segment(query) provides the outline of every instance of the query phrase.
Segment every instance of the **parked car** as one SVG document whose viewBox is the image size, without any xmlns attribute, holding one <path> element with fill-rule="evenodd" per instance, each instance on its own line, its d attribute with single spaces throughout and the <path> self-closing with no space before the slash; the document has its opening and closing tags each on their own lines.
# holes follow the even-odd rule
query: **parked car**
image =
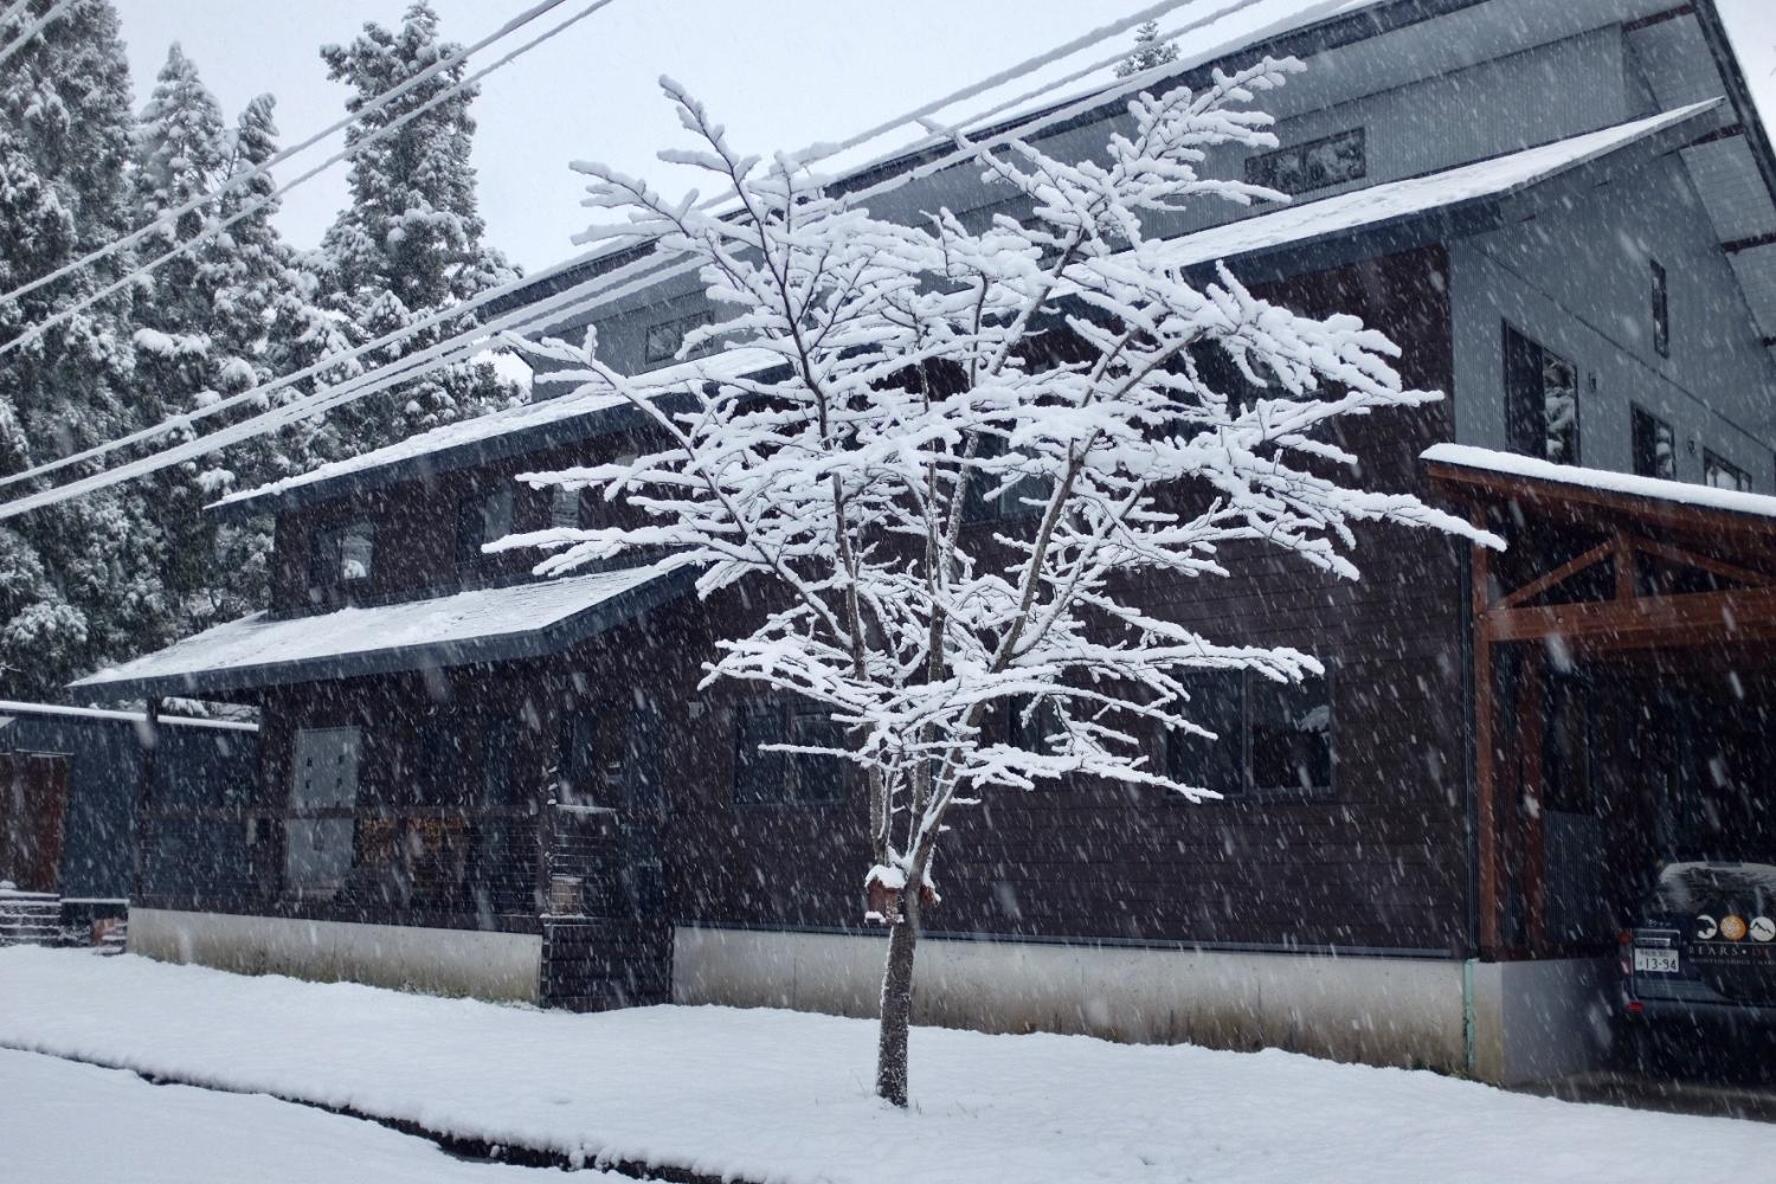
<svg viewBox="0 0 1776 1184">
<path fill-rule="evenodd" d="M 1717 860 L 1670 862 L 1661 868 L 1632 928 L 1621 933 L 1620 963 L 1625 1014 L 1641 1037 L 1654 1031 L 1693 1030 L 1698 1034 L 1719 1035 L 1722 1028 L 1776 1031 L 1776 864 Z"/>
</svg>

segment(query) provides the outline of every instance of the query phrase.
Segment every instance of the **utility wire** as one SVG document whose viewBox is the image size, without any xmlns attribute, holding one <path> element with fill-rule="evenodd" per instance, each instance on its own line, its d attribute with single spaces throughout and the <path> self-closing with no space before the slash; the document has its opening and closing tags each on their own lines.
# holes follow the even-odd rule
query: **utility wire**
<svg viewBox="0 0 1776 1184">
<path fill-rule="evenodd" d="M 470 56 L 561 4 L 567 0 L 546 0 L 519 14 L 457 55 L 444 57 L 376 97 L 357 110 L 297 143 L 284 149 L 252 169 L 229 177 L 215 190 L 192 199 L 180 207 L 168 211 L 116 241 L 104 245 L 44 275 L 27 281 L 0 296 L 0 303 L 17 299 L 139 242 L 157 230 L 175 225 L 180 218 L 213 202 L 226 193 L 247 184 L 349 125 L 375 113 L 437 74 L 467 60 Z M 21 0 L 14 8 L 21 7 L 30 0 Z M 3 26 L 7 17 L 0 17 Z"/>
<path fill-rule="evenodd" d="M 467 314 L 533 281 L 522 277 L 394 330 L 372 341 L 326 358 L 308 367 L 129 434 L 18 473 L 0 476 L 0 488 L 26 481 L 189 427 L 192 422 L 227 411 L 248 402 L 262 402 L 268 394 Z M 612 0 L 598 1 L 454 87 L 382 129 L 358 145 L 359 150 L 378 136 L 389 134 L 460 88 L 465 87 L 609 4 Z M 0 348 L 1 357 L 28 335 L 39 334 L 60 319 L 79 311 L 83 305 L 75 305 Z M 133 277 L 126 276 L 108 289 L 94 294 L 86 303 L 101 299 L 128 283 Z M 205 235 L 225 229 L 254 209 L 249 207 L 225 222 L 205 231 Z M 201 240 L 201 235 L 155 261 L 155 266 Z M 280 189 L 263 200 L 274 200 L 284 189 Z"/>
<path fill-rule="evenodd" d="M 531 322 L 564 319 L 607 304 L 630 293 L 697 270 L 693 262 L 660 267 L 649 255 L 363 376 L 166 450 L 91 476 L 0 505 L 0 521 L 177 464 L 377 392 L 409 379 L 420 364 L 440 365 L 503 332 L 511 332 Z M 1035 119 L 846 196 L 848 202 L 878 196 L 1019 136 L 1032 135 L 1164 77 L 1201 66 L 1203 58 L 1192 58 L 1157 67 L 1063 105 Z M 178 429 L 194 419 L 224 409 L 216 404 L 81 454 L 0 479 L 2 486 Z M 224 402 L 233 406 L 341 363 L 429 326 L 423 321 L 349 353 L 331 357 L 301 372 L 239 394 Z M 482 294 L 471 303 L 476 308 L 536 281 L 534 277 L 518 280 Z M 427 319 L 430 325 L 471 310 L 467 304 Z M 1262 0 L 1240 0 L 1210 19 L 1219 19 Z M 1078 78 L 1069 75 L 1023 97 L 1034 97 Z M 1318 7 L 1330 13 L 1344 0 L 1323 0 Z M 1053 59 L 1053 51 L 1031 61 L 1040 66 Z M 1160 12 L 1176 7 L 1181 0 L 1159 7 Z"/>
<path fill-rule="evenodd" d="M 412 120 L 609 4 L 614 0 L 596 0 L 583 10 L 392 121 L 268 194 L 250 203 L 222 222 L 209 224 L 198 234 L 127 274 L 111 284 L 44 319 L 0 346 L 0 358 L 38 339 L 49 329 L 68 320 L 133 283 L 137 279 L 227 229 L 338 162 L 354 157 L 373 143 L 395 132 Z"/>
<path fill-rule="evenodd" d="M 18 38 L 0 50 L 0 64 L 3 64 L 33 39 L 39 32 L 61 16 L 64 12 L 72 6 L 75 0 L 59 0 L 44 15 L 25 28 Z"/>
</svg>

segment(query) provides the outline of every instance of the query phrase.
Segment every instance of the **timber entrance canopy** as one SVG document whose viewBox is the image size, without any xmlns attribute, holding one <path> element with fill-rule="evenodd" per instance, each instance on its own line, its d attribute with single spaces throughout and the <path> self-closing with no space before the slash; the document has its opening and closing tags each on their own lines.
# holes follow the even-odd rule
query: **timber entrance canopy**
<svg viewBox="0 0 1776 1184">
<path fill-rule="evenodd" d="M 1472 561 L 1474 782 L 1479 936 L 1483 956 L 1496 958 L 1596 953 L 1632 915 L 1646 878 L 1662 860 L 1683 857 L 1688 842 L 1706 856 L 1731 846 L 1772 842 L 1766 790 L 1776 757 L 1767 726 L 1776 693 L 1776 497 L 1574 467 L 1482 449 L 1444 443 L 1423 454 L 1433 486 L 1510 544 L 1502 554 L 1475 546 Z"/>
<path fill-rule="evenodd" d="M 124 665 L 99 672 L 70 684 L 74 689 L 119 698 L 214 694 L 264 686 L 544 656 L 635 618 L 681 593 L 690 583 L 689 571 L 660 574 L 647 567 L 475 590 L 437 598 L 279 619 L 260 612 L 216 627 Z"/>
</svg>

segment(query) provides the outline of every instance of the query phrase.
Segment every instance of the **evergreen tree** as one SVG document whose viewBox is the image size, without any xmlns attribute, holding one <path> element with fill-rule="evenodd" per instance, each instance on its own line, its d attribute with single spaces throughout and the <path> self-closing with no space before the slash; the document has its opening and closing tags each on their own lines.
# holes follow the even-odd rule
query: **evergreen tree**
<svg viewBox="0 0 1776 1184">
<path fill-rule="evenodd" d="M 1125 78 L 1176 61 L 1178 57 L 1177 46 L 1170 42 L 1160 42 L 1158 23 L 1151 20 L 1137 27 L 1135 38 L 1136 47 L 1116 65 L 1115 73 L 1118 78 Z"/>
<path fill-rule="evenodd" d="M 115 11 L 108 0 L 79 0 L 23 47 L 0 73 L 0 287 L 7 290 L 48 273 L 129 231 L 132 209 L 127 175 L 134 138 L 128 69 Z M 157 575 L 163 548 L 158 527 L 138 491 L 116 490 L 0 526 L 0 690 L 17 697 L 59 697 L 68 678 L 165 640 L 166 600 Z M 130 295 L 127 291 L 70 319 L 0 360 L 0 466 L 10 473 L 129 430 L 139 423 L 131 403 L 134 358 L 129 336 Z M 122 275 L 130 261 L 114 256 L 15 300 L 0 302 L 0 340 L 8 340 Z M 21 21 L 44 15 L 49 0 L 34 0 Z"/>
<path fill-rule="evenodd" d="M 205 202 L 170 222 L 159 224 L 137 249 L 141 261 L 156 259 L 177 246 L 185 249 L 144 276 L 138 286 L 132 339 L 137 353 L 136 409 L 142 422 L 155 423 L 219 399 L 215 383 L 225 357 L 224 327 L 218 315 L 220 289 L 232 269 L 232 243 L 205 236 L 218 211 L 217 202 Z M 140 120 L 132 220 L 148 224 L 214 192 L 226 175 L 229 149 L 221 108 L 199 78 L 196 66 L 174 43 Z M 217 578 L 214 524 L 203 511 L 207 488 L 196 463 L 164 470 L 143 483 L 139 492 L 153 504 L 164 535 L 161 578 L 168 594 L 166 633 L 183 634 L 208 622 L 218 607 L 211 585 Z"/>
<path fill-rule="evenodd" d="M 482 244 L 484 225 L 478 213 L 470 154 L 475 123 L 468 110 L 477 90 L 467 87 L 381 139 L 374 135 L 462 81 L 464 67 L 459 63 L 436 74 L 393 103 L 367 115 L 348 132 L 348 144 L 361 148 L 351 169 L 352 202 L 324 237 L 326 301 L 360 343 L 469 298 L 514 274 L 501 255 Z M 487 366 L 464 364 L 436 371 L 391 398 L 367 400 L 335 415 L 317 443 L 324 453 L 341 455 L 376 446 L 420 429 L 482 412 L 512 396 Z M 331 78 L 354 89 L 347 108 L 353 112 L 441 59 L 460 56 L 460 46 L 439 40 L 438 16 L 424 0 L 411 4 L 396 30 L 368 24 L 351 44 L 321 50 Z M 446 333 L 435 329 L 416 336 L 392 356 L 439 340 Z M 449 328 L 467 327 L 467 318 Z"/>
</svg>

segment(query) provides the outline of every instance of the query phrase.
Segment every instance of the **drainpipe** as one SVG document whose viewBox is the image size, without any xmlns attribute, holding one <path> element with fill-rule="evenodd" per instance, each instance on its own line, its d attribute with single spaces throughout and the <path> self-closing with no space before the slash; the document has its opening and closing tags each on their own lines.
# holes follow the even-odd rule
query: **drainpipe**
<svg viewBox="0 0 1776 1184">
<path fill-rule="evenodd" d="M 152 836 L 150 813 L 153 802 L 153 785 L 161 701 L 157 696 L 146 699 L 145 716 L 138 735 L 141 751 L 136 799 L 133 815 L 133 836 L 131 901 L 139 901 L 143 898 L 147 855 Z"/>
</svg>

